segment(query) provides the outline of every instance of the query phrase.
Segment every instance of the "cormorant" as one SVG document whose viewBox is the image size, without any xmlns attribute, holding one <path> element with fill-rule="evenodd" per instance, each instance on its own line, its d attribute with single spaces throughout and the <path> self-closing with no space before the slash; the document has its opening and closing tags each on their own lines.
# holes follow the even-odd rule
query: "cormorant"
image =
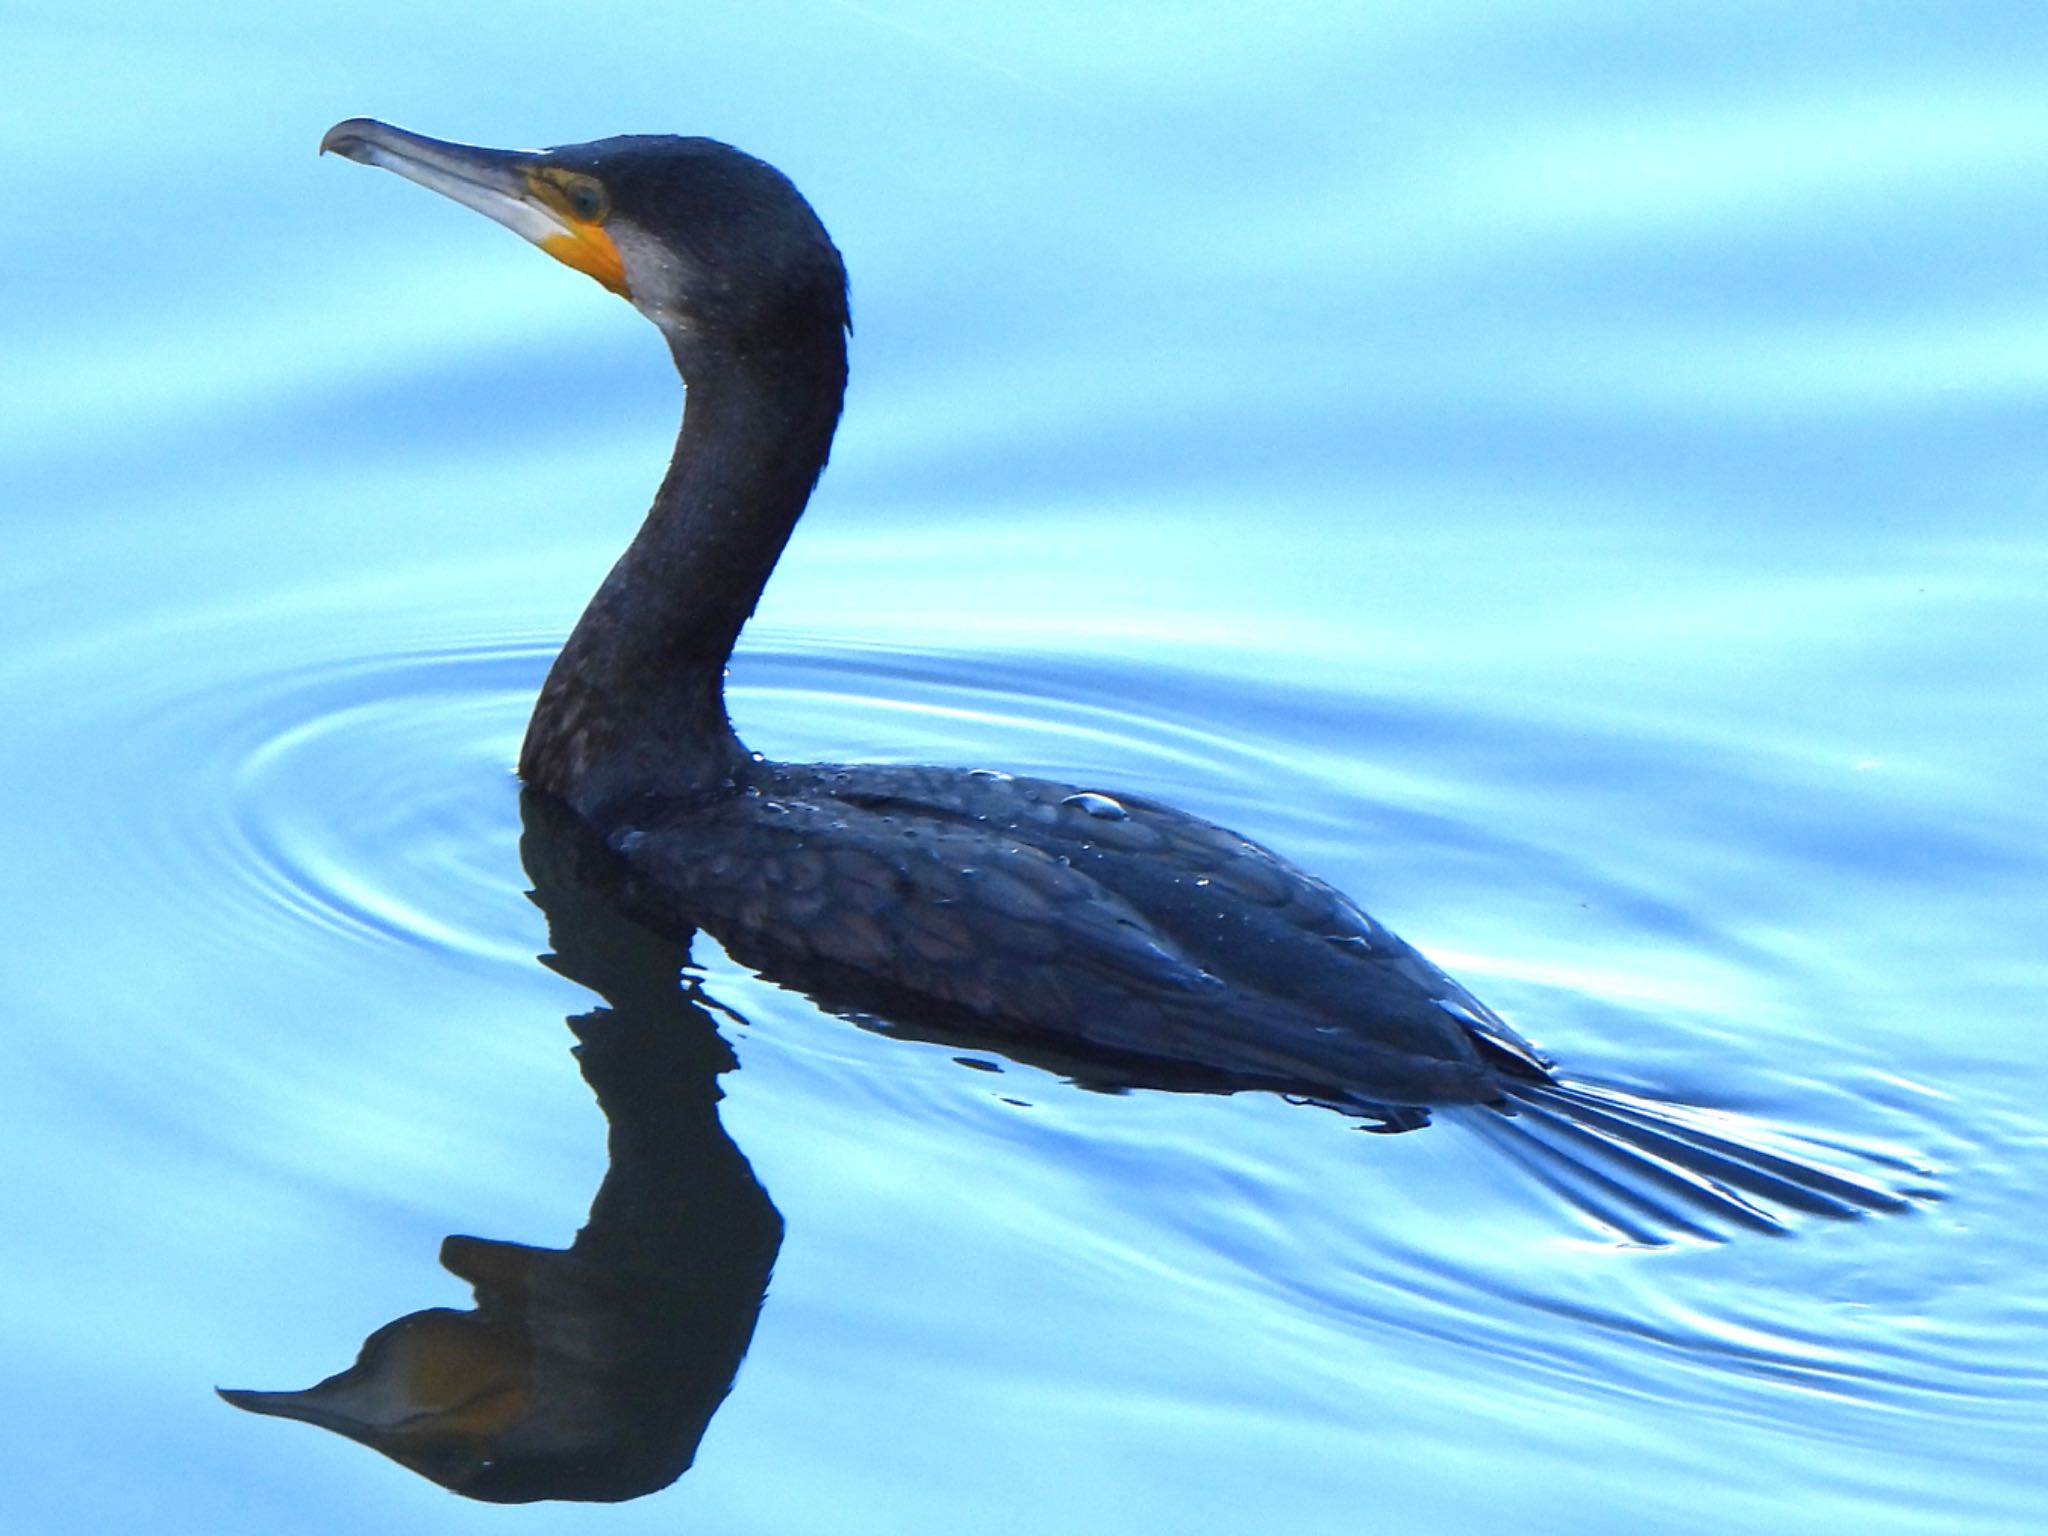
<svg viewBox="0 0 2048 1536">
<path fill-rule="evenodd" d="M 1754 1213 L 1749 1199 L 1838 1212 L 1894 1201 L 1862 1180 L 1754 1149 L 1649 1102 L 1568 1083 L 1494 1011 L 1330 886 L 1243 837 L 1156 801 L 1093 786 L 942 767 L 781 764 L 748 751 L 730 725 L 722 692 L 727 659 L 824 467 L 842 407 L 849 312 L 842 259 L 809 204 L 778 170 L 704 137 L 625 136 L 537 151 L 490 150 L 431 139 L 359 118 L 329 130 L 320 148 L 393 171 L 493 218 L 625 298 L 663 333 L 687 389 L 679 443 L 644 524 L 586 609 L 545 680 L 520 756 L 520 776 L 580 816 L 621 858 L 623 900 L 653 921 L 708 928 L 737 957 L 851 1011 L 953 1019 L 991 1036 L 1126 1066 L 1130 1080 L 1219 1090 L 1270 1089 L 1308 1098 L 1398 1131 L 1425 1122 L 1431 1106 L 1516 1107 L 1626 1155 L 1712 1205 Z"/>
</svg>

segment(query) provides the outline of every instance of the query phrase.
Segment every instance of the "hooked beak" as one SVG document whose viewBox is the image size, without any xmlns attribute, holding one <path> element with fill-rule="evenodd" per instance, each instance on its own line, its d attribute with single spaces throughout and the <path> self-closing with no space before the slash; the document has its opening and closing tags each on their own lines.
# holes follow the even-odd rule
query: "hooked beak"
<svg viewBox="0 0 2048 1536">
<path fill-rule="evenodd" d="M 621 296 L 629 296 L 623 257 L 600 221 L 578 217 L 567 205 L 562 185 L 551 179 L 545 153 L 499 150 L 437 140 L 359 117 L 336 124 L 322 137 L 320 151 L 389 170 L 488 216 Z"/>
</svg>

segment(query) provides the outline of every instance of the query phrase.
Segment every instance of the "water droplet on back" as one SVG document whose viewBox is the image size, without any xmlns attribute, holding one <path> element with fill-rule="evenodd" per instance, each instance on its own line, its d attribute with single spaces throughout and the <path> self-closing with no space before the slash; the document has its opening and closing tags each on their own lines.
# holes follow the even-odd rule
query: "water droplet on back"
<svg viewBox="0 0 2048 1536">
<path fill-rule="evenodd" d="M 1126 820 L 1130 812 L 1121 803 L 1112 797 L 1101 793 L 1084 791 L 1065 797 L 1061 805 L 1074 807 L 1093 817 L 1108 820 Z"/>
</svg>

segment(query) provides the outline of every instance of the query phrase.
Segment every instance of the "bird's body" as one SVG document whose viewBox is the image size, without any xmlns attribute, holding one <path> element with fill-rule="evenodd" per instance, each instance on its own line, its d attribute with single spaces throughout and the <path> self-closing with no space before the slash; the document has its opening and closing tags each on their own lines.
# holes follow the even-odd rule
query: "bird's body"
<svg viewBox="0 0 2048 1536">
<path fill-rule="evenodd" d="M 630 817 L 612 841 L 638 873 L 639 905 L 671 908 L 774 974 L 813 965 L 841 973 L 840 994 L 858 993 L 855 977 L 870 977 L 882 1013 L 935 1005 L 997 1033 L 1054 1040 L 1199 1086 L 1273 1088 L 1382 1115 L 1425 1105 L 1499 1101 L 1504 1066 L 1541 1076 L 1535 1054 L 1462 988 L 1333 888 L 1234 833 L 1149 799 L 985 770 L 758 763 L 727 793 Z"/>
<path fill-rule="evenodd" d="M 663 331 L 687 388 L 676 454 L 644 525 L 577 625 L 543 688 L 521 757 L 521 776 L 571 809 L 622 861 L 624 900 L 654 921 L 708 929 L 736 954 L 852 1012 L 936 1018 L 1024 1046 L 1048 1041 L 1092 1060 L 1128 1063 L 1134 1081 L 1216 1089 L 1278 1089 L 1327 1103 L 1396 1129 L 1422 1123 L 1430 1106 L 1519 1103 L 1554 1110 L 1692 1181 L 1717 1185 L 1732 1145 L 1555 1081 L 1546 1062 L 1476 998 L 1335 890 L 1250 841 L 1173 808 L 1106 789 L 962 769 L 776 764 L 747 752 L 724 709 L 723 667 L 826 461 L 847 380 L 845 269 L 816 215 L 779 171 L 712 140 L 633 137 L 536 152 L 480 151 L 356 119 L 332 129 L 322 147 L 396 171 L 492 216 L 627 298 Z"/>
</svg>

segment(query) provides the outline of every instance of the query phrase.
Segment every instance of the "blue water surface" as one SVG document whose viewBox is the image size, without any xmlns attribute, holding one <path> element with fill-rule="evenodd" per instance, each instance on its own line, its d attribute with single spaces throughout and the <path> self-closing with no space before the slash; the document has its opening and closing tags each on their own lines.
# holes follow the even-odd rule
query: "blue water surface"
<svg viewBox="0 0 2048 1536">
<path fill-rule="evenodd" d="M 2048 720 L 2048 18 L 2036 6 L 1343 4 L 965 8 L 896 0 L 614 5 L 95 5 L 16 4 L 0 22 L 0 126 L 13 146 L 15 236 L 0 248 L 0 447 L 11 558 L 0 564 L 5 1071 L 0 1474 L 8 1530 L 954 1532 L 2038 1531 L 2048 1520 L 2048 1237 L 2042 1224 Z M 505 1512 L 458 1499 L 336 1436 L 231 1412 L 210 1388 L 307 1386 L 394 1316 L 469 1299 L 434 1256 L 450 1232 L 566 1246 L 605 1172 L 605 1124 L 567 1051 L 590 992 L 539 965 L 511 759 L 545 664 L 645 505 L 672 438 L 679 394 L 664 348 L 632 310 L 459 207 L 312 150 L 332 121 L 360 113 L 469 142 L 539 145 L 642 130 L 725 137 L 786 169 L 830 225 L 854 275 L 854 384 L 834 461 L 732 669 L 740 729 L 772 756 L 981 763 L 1160 795 L 1258 838 L 1350 891 L 1585 1075 L 1809 1137 L 1915 1197 L 1904 1214 L 1642 1243 L 1555 1191 L 1472 1123 L 1383 1138 L 1274 1098 L 1088 1093 L 1044 1071 L 857 1029 L 699 944 L 693 955 L 737 1055 L 721 1117 L 787 1226 L 752 1348 L 689 1473 L 640 1502 Z"/>
</svg>

